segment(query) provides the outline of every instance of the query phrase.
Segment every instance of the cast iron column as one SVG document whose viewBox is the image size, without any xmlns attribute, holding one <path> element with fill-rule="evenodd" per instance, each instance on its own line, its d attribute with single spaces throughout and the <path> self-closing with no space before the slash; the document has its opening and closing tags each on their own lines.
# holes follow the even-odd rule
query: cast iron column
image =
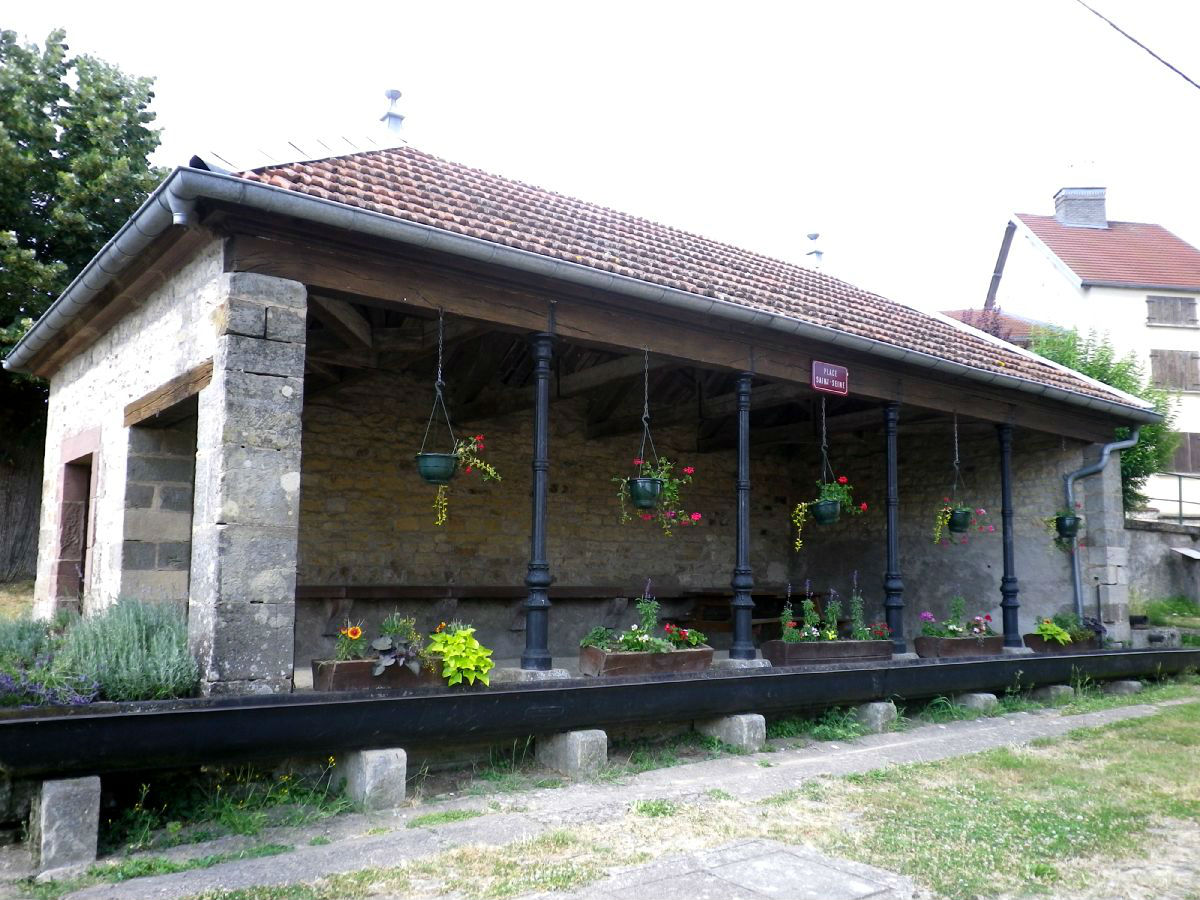
<svg viewBox="0 0 1200 900">
<path fill-rule="evenodd" d="M 751 374 L 743 371 L 738 378 L 737 388 L 738 467 L 736 484 L 737 500 L 736 529 L 736 562 L 731 583 L 733 590 L 732 608 L 733 636 L 728 658 L 746 660 L 755 659 L 756 651 L 752 636 L 752 617 L 754 605 L 752 598 L 753 580 L 749 557 L 750 545 L 750 481 L 749 450 Z"/>
<path fill-rule="evenodd" d="M 551 362 L 554 339 L 552 334 L 543 332 L 534 335 L 531 340 L 535 366 L 534 372 L 535 388 L 531 542 L 530 556 L 525 583 L 530 590 L 525 605 L 526 647 L 521 659 L 521 669 L 546 670 L 551 669 L 551 657 L 548 647 L 548 624 L 550 604 L 548 590 L 551 580 L 546 552 L 546 535 L 549 461 L 549 418 Z"/>
<path fill-rule="evenodd" d="M 883 586 L 885 598 L 884 602 L 886 622 L 892 633 L 893 653 L 904 653 L 908 650 L 903 628 L 903 584 L 899 568 L 899 496 L 898 473 L 898 422 L 900 407 L 899 403 L 889 403 L 884 408 L 884 421 L 886 440 L 886 568 Z"/>
<path fill-rule="evenodd" d="M 1004 642 L 1005 647 L 1023 647 L 1023 642 L 1018 623 L 1019 604 L 1018 597 L 1019 591 L 1018 580 L 1015 573 L 1011 471 L 1012 425 L 1003 424 L 997 426 L 1000 449 L 1000 464 L 1002 511 L 1003 569 L 1001 584 Z"/>
</svg>

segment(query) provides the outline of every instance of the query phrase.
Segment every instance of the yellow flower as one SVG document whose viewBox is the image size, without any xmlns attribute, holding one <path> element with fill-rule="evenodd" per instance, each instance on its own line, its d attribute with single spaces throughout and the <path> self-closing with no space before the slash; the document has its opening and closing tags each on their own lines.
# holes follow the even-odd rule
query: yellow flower
<svg viewBox="0 0 1200 900">
<path fill-rule="evenodd" d="M 352 640 L 358 640 L 362 635 L 362 628 L 357 626 L 353 626 L 345 631 L 348 638 Z"/>
</svg>

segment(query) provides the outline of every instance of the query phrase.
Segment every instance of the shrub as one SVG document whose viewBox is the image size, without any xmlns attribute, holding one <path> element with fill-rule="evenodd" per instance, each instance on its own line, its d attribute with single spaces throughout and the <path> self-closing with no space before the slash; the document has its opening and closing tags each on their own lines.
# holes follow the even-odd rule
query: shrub
<svg viewBox="0 0 1200 900">
<path fill-rule="evenodd" d="M 87 704 L 96 699 L 97 685 L 83 676 L 64 673 L 43 665 L 36 665 L 29 668 L 0 668 L 0 707 L 59 706 L 71 706 Z"/>
<path fill-rule="evenodd" d="M 12 666 L 32 666 L 40 658 L 48 654 L 51 648 L 50 630 L 48 623 L 24 618 L 16 619 L 0 619 L 0 664 Z"/>
<path fill-rule="evenodd" d="M 198 679 L 197 665 L 188 652 L 186 620 L 171 606 L 122 600 L 100 614 L 79 621 L 66 632 L 61 650 L 55 661 L 57 669 L 83 676 L 96 683 L 102 698 L 115 701 L 162 699 L 186 696 L 194 692 Z"/>
</svg>

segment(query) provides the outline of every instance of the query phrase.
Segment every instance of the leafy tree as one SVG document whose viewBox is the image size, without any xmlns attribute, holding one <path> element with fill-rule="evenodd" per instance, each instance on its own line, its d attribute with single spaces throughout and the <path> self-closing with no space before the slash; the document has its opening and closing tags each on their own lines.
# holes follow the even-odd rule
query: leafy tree
<svg viewBox="0 0 1200 900">
<path fill-rule="evenodd" d="M 1123 502 L 1126 510 L 1136 509 L 1147 501 L 1141 490 L 1149 476 L 1168 467 L 1180 437 L 1172 428 L 1174 417 L 1169 393 L 1151 385 L 1134 353 L 1119 356 L 1108 338 L 1093 331 L 1082 337 L 1077 330 L 1056 330 L 1035 331 L 1031 347 L 1034 352 L 1108 385 L 1152 403 L 1155 410 L 1165 416 L 1163 423 L 1142 426 L 1137 446 L 1121 452 L 1121 469 Z M 1130 428 L 1117 428 L 1113 440 L 1123 440 L 1130 435 Z"/>
<path fill-rule="evenodd" d="M 19 44 L 16 32 L 0 30 L 0 356 L 4 356 L 100 248 L 116 232 L 163 176 L 147 159 L 160 142 L 150 109 L 152 79 L 129 77 L 113 65 L 86 55 L 69 57 L 63 29 L 52 31 L 42 47 Z M 0 373 L 0 433 L 40 435 L 47 392 L 42 381 Z"/>
</svg>

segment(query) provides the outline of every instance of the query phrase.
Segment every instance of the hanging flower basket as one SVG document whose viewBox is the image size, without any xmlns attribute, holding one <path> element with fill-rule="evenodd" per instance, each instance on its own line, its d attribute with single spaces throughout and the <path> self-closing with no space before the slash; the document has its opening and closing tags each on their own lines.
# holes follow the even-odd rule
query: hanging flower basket
<svg viewBox="0 0 1200 900">
<path fill-rule="evenodd" d="M 969 531 L 974 510 L 967 507 L 953 507 L 950 511 L 947 523 L 948 530 L 952 533 L 959 534 L 963 534 Z"/>
<path fill-rule="evenodd" d="M 632 504 L 637 510 L 650 510 L 657 507 L 663 494 L 664 480 L 656 477 L 632 477 L 627 480 L 628 493 Z"/>
<path fill-rule="evenodd" d="M 1059 537 L 1069 541 L 1077 536 L 1081 520 L 1079 516 L 1072 514 L 1060 514 L 1055 517 L 1055 528 Z"/>
<path fill-rule="evenodd" d="M 459 458 L 456 453 L 443 453 L 423 452 L 415 455 L 418 474 L 426 483 L 434 485 L 447 485 L 457 471 Z"/>
<path fill-rule="evenodd" d="M 841 504 L 838 500 L 821 500 L 810 504 L 809 509 L 815 522 L 820 525 L 828 525 L 836 523 L 839 519 Z"/>
</svg>

